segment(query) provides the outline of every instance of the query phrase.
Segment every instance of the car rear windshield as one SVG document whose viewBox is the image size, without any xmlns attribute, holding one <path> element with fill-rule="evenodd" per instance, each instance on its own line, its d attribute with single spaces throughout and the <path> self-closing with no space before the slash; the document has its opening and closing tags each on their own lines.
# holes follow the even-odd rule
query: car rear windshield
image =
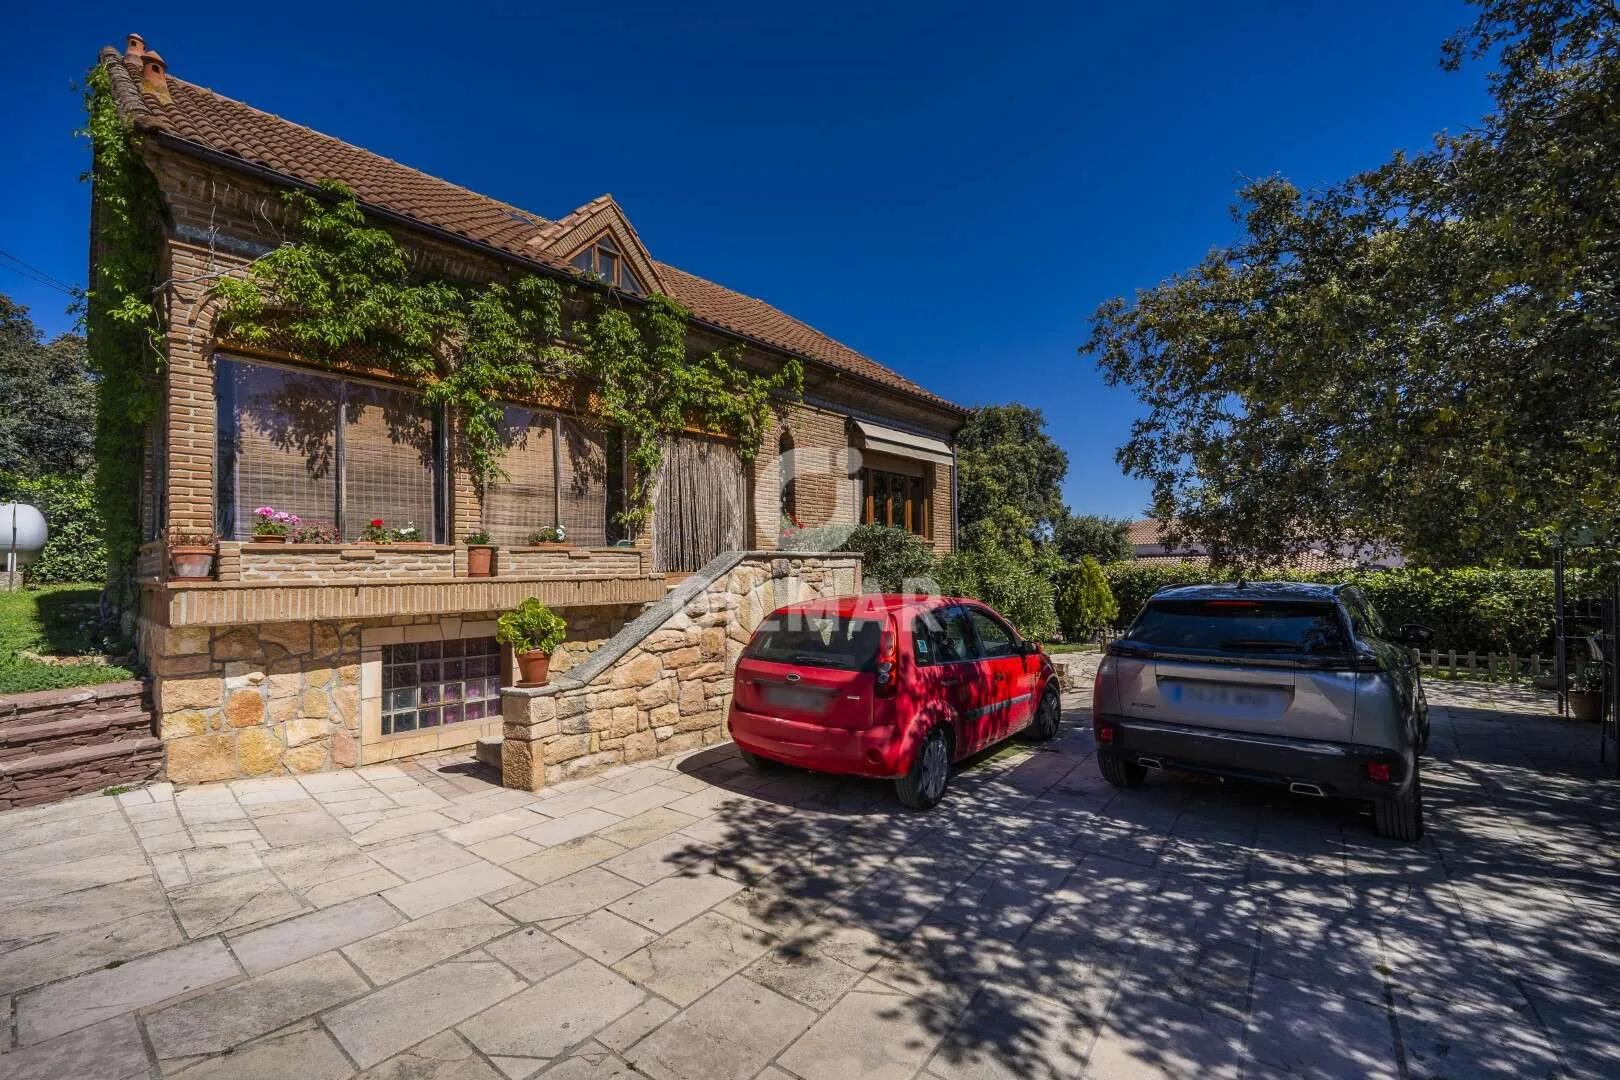
<svg viewBox="0 0 1620 1080">
<path fill-rule="evenodd" d="M 751 658 L 766 661 L 864 671 L 874 671 L 881 630 L 880 622 L 870 619 L 789 613 L 768 618 L 757 630 L 744 654 Z"/>
<path fill-rule="evenodd" d="M 1241 654 L 1314 655 L 1341 653 L 1348 647 L 1336 605 L 1322 602 L 1223 599 L 1150 601 L 1127 635 L 1132 641 L 1160 648 Z"/>
</svg>

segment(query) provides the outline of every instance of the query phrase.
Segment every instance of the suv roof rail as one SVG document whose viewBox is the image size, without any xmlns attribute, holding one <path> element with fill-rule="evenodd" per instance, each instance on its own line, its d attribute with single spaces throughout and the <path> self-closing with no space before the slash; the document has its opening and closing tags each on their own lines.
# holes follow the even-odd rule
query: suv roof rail
<svg viewBox="0 0 1620 1080">
<path fill-rule="evenodd" d="M 1160 592 L 1183 587 L 1192 587 L 1201 584 L 1208 584 L 1210 583 L 1187 582 L 1179 582 L 1165 585 L 1155 589 L 1151 595 L 1156 595 Z"/>
</svg>

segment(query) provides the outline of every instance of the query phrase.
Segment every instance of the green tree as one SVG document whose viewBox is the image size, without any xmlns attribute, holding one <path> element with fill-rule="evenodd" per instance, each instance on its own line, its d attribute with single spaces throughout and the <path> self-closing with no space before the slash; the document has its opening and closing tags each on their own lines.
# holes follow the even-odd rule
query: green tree
<svg viewBox="0 0 1620 1080">
<path fill-rule="evenodd" d="M 1066 563 L 1076 563 L 1088 556 L 1101 563 L 1131 559 L 1134 549 L 1125 537 L 1130 520 L 1089 514 L 1079 515 L 1065 513 L 1054 522 L 1052 543 L 1059 557 Z"/>
<path fill-rule="evenodd" d="M 959 529 L 963 548 L 977 549 L 1017 547 L 1020 536 L 1029 542 L 1049 537 L 1054 522 L 1065 513 L 1060 488 L 1068 466 L 1067 454 L 1047 435 L 1041 410 L 1018 404 L 977 408 L 957 435 Z"/>
<path fill-rule="evenodd" d="M 940 592 L 945 595 L 971 597 L 985 602 L 1005 616 L 1025 637 L 1038 640 L 1051 637 L 1057 628 L 1052 580 L 1026 562 L 1002 550 L 981 550 L 954 553 L 940 560 L 936 570 Z"/>
<path fill-rule="evenodd" d="M 1077 562 L 1065 568 L 1057 578 L 1055 599 L 1057 616 L 1065 638 L 1071 641 L 1085 640 L 1119 616 L 1119 608 L 1101 564 L 1092 555 L 1085 555 Z"/>
<path fill-rule="evenodd" d="M 83 338 L 67 333 L 47 343 L 25 308 L 0 293 L 0 473 L 34 477 L 51 474 L 81 474 L 90 467 L 96 412 L 96 390 L 88 368 Z"/>
<path fill-rule="evenodd" d="M 1478 21 L 1443 47 L 1446 68 L 1491 55 L 1493 111 L 1463 134 L 1437 136 L 1433 150 L 1404 156 L 1321 191 L 1301 192 L 1280 178 L 1261 179 L 1239 191 L 1239 239 L 1153 289 L 1101 305 L 1083 350 L 1095 357 L 1110 383 L 1132 387 L 1148 409 L 1117 456 L 1127 473 L 1152 481 L 1155 516 L 1177 519 L 1179 532 L 1205 541 L 1216 558 L 1249 563 L 1279 558 L 1317 542 L 1393 544 L 1426 561 L 1444 565 L 1533 557 L 1549 532 L 1593 524 L 1614 535 L 1620 496 L 1620 248 L 1620 185 L 1613 183 L 1620 136 L 1620 8 L 1602 0 L 1477 0 Z"/>
</svg>

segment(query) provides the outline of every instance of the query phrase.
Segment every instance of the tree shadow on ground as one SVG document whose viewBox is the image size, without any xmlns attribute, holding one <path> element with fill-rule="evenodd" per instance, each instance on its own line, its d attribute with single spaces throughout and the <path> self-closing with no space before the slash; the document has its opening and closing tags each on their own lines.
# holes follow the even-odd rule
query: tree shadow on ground
<svg viewBox="0 0 1620 1080">
<path fill-rule="evenodd" d="M 1247 786 L 1158 777 L 1141 789 L 1117 793 L 1097 775 L 1086 711 L 1070 709 L 1058 739 L 1032 753 L 993 753 L 963 764 L 942 804 L 926 814 L 901 809 L 889 784 L 784 770 L 756 774 L 726 745 L 686 758 L 678 767 L 728 794 L 674 860 L 686 874 L 723 873 L 747 884 L 721 911 L 778 939 L 749 976 L 819 1009 L 855 989 L 838 1007 L 873 1009 L 895 1038 L 877 1052 L 947 1079 L 958 1076 L 1069 1077 L 1092 1074 L 1240 1075 L 1244 1068 L 1306 1074 L 1542 1075 L 1583 1054 L 1607 1068 L 1617 1044 L 1600 1018 L 1620 1001 L 1620 869 L 1603 839 L 1616 820 L 1620 784 L 1579 797 L 1555 776 L 1546 790 L 1535 764 L 1470 760 L 1468 720 L 1437 735 L 1447 754 L 1425 763 L 1431 832 L 1417 846 L 1378 839 L 1362 807 Z M 1546 748 L 1544 726 L 1523 735 Z"/>
</svg>

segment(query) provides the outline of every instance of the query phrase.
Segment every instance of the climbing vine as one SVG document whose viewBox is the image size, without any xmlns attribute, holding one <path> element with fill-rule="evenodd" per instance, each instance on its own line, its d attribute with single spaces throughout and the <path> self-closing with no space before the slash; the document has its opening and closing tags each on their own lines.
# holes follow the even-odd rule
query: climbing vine
<svg viewBox="0 0 1620 1080">
<path fill-rule="evenodd" d="M 84 84 L 85 127 L 80 132 L 92 145 L 93 166 L 83 177 L 92 183 L 96 242 L 92 274 L 83 302 L 89 361 L 97 376 L 98 410 L 95 437 L 95 489 L 105 524 L 109 579 L 116 604 L 129 602 L 133 567 L 140 542 L 139 508 L 145 431 L 161 400 L 161 375 L 165 359 L 164 333 L 154 295 L 162 237 L 161 204 L 156 181 L 142 161 L 132 131 L 117 112 L 106 70 L 97 65 Z"/>
<path fill-rule="evenodd" d="M 250 344 L 276 344 L 326 364 L 357 355 L 423 387 L 427 404 L 447 406 L 458 421 L 461 460 L 481 489 L 501 479 L 503 398 L 532 399 L 580 382 L 592 391 L 603 421 L 622 430 L 633 479 L 620 520 L 629 526 L 645 523 L 666 437 L 692 426 L 734 437 L 745 461 L 755 456 L 774 407 L 802 392 L 802 366 L 792 359 L 770 376 L 744 367 L 736 350 L 695 352 L 687 346 L 688 310 L 662 294 L 631 307 L 616 293 L 564 288 L 553 280 L 532 275 L 476 286 L 421 278 L 392 234 L 368 223 L 352 190 L 330 180 L 315 194 L 299 191 L 284 193 L 298 237 L 255 260 L 242 278 L 222 278 L 213 288 L 221 302 L 220 333 Z"/>
</svg>

